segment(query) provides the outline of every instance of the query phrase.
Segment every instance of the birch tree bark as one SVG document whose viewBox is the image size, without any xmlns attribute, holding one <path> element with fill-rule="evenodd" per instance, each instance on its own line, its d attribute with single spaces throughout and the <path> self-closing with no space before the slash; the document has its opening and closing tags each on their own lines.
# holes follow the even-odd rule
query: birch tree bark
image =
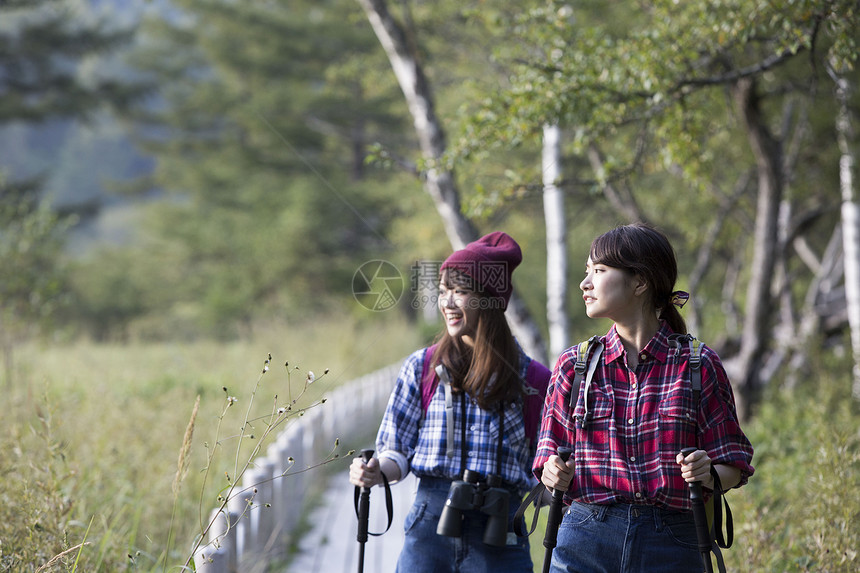
<svg viewBox="0 0 860 573">
<path fill-rule="evenodd" d="M 427 166 L 423 172 L 425 189 L 431 197 L 441 217 L 448 239 L 455 250 L 478 238 L 478 230 L 462 213 L 460 198 L 453 172 L 445 168 L 442 161 L 446 148 L 444 131 L 436 115 L 432 91 L 415 52 L 402 27 L 388 10 L 385 0 L 358 0 L 386 54 L 403 93 L 412 119 L 422 156 Z M 547 364 L 547 352 L 541 333 L 521 299 L 514 293 L 509 303 L 506 315 L 512 330 L 520 343 L 529 355 Z"/>
<path fill-rule="evenodd" d="M 384 0 L 358 0 L 388 58 L 396 78 L 403 92 L 413 123 L 422 155 L 429 167 L 424 171 L 425 188 L 430 195 L 441 217 L 448 239 L 454 249 L 461 249 L 468 243 L 478 238 L 477 230 L 467 218 L 462 215 L 460 197 L 451 172 L 441 168 L 438 164 L 446 149 L 444 132 L 436 116 L 435 106 L 428 82 L 416 55 L 411 48 L 406 35 L 402 28 L 390 13 Z"/>
<path fill-rule="evenodd" d="M 854 157 L 851 150 L 853 134 L 848 105 L 850 86 L 846 78 L 835 73 L 832 68 L 828 70 L 836 83 L 836 96 L 839 108 L 836 121 L 837 141 L 840 152 L 839 172 L 841 196 L 841 215 L 844 261 L 844 279 L 853 361 L 853 372 L 852 394 L 856 400 L 860 400 L 860 205 L 855 194 L 853 181 Z"/>
<path fill-rule="evenodd" d="M 567 285 L 567 268 L 566 225 L 564 207 L 564 195 L 557 185 L 561 177 L 561 135 L 559 125 L 545 125 L 543 129 L 543 141 L 542 164 L 544 214 L 546 226 L 547 268 L 547 311 L 550 357 L 559 356 L 569 345 L 569 334 L 568 313 L 566 301 Z"/>
</svg>

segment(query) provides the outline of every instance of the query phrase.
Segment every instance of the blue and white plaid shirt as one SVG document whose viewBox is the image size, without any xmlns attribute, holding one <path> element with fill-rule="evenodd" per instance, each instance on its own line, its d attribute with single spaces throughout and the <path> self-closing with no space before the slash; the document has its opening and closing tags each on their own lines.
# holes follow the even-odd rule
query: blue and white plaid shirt
<svg viewBox="0 0 860 573">
<path fill-rule="evenodd" d="M 461 478 L 461 428 L 462 424 L 461 407 L 462 394 L 454 394 L 454 456 L 447 457 L 447 432 L 444 385 L 439 383 L 425 415 L 422 410 L 421 379 L 426 348 L 412 353 L 403 364 L 391 395 L 377 435 L 376 446 L 379 457 L 391 459 L 399 465 L 403 478 L 411 470 L 417 477 L 430 476 L 453 480 Z M 525 493 L 537 483 L 531 471 L 536 436 L 526 437 L 523 416 L 523 399 L 505 407 L 503 434 L 501 475 L 505 484 Z M 496 472 L 499 428 L 499 412 L 483 410 L 467 395 L 466 416 L 466 468 L 485 477 Z M 520 376 L 524 382 L 530 359 L 520 350 Z"/>
</svg>

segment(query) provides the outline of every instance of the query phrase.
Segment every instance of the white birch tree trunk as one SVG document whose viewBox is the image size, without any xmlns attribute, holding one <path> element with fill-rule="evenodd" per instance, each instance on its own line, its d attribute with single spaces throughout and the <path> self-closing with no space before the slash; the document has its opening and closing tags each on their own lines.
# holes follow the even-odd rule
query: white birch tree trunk
<svg viewBox="0 0 860 573">
<path fill-rule="evenodd" d="M 860 206 L 855 195 L 853 180 L 854 157 L 851 151 L 851 144 L 853 140 L 848 104 L 850 87 L 848 82 L 842 75 L 836 75 L 831 72 L 837 86 L 836 95 L 839 107 L 836 124 L 837 140 L 840 151 L 839 172 L 841 196 L 841 223 L 843 228 L 844 280 L 853 362 L 853 374 L 852 393 L 855 399 L 860 400 Z"/>
<path fill-rule="evenodd" d="M 414 126 L 422 156 L 430 166 L 425 171 L 425 188 L 432 198 L 441 217 L 448 239 L 455 250 L 478 238 L 476 229 L 462 213 L 459 195 L 454 182 L 453 173 L 436 166 L 436 162 L 442 158 L 446 148 L 444 133 L 436 116 L 435 106 L 427 80 L 417 59 L 410 49 L 405 33 L 389 12 L 385 0 L 358 0 L 365 12 L 373 30 L 388 57 L 392 69 L 404 95 Z"/>
<path fill-rule="evenodd" d="M 561 178 L 561 135 L 559 125 L 545 125 L 543 129 L 542 169 L 543 179 L 543 195 L 547 256 L 547 311 L 550 359 L 559 356 L 569 345 L 569 331 L 566 299 L 567 287 L 567 265 L 566 226 L 563 194 L 556 184 Z"/>
<path fill-rule="evenodd" d="M 431 197 L 441 217 L 448 239 L 455 250 L 478 238 L 478 232 L 470 220 L 463 215 L 453 172 L 442 167 L 446 144 L 444 131 L 436 115 L 431 89 L 416 55 L 411 48 L 403 29 L 390 13 L 384 0 L 358 0 L 386 54 L 403 93 L 412 119 L 422 156 L 428 166 L 423 172 L 425 189 Z M 534 358 L 547 363 L 547 354 L 542 335 L 521 299 L 514 293 L 509 303 L 506 316 L 514 334 L 527 353 Z"/>
</svg>

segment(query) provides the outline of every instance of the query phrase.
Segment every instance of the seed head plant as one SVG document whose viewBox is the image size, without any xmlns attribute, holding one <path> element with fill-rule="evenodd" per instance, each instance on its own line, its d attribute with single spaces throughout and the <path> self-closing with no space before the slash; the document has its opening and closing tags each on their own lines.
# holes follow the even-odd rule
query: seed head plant
<svg viewBox="0 0 860 573">
<path fill-rule="evenodd" d="M 263 388 L 263 382 L 269 374 L 273 355 L 268 354 L 245 407 L 238 433 L 224 435 L 230 412 L 240 404 L 240 399 L 230 393 L 228 387 L 221 387 L 225 397 L 217 422 L 214 439 L 203 444 L 207 450 L 206 464 L 202 471 L 204 476 L 197 504 L 199 530 L 183 568 L 190 568 L 194 555 L 202 548 L 214 542 L 208 541 L 210 531 L 215 524 L 218 515 L 225 511 L 230 500 L 240 496 L 244 499 L 242 518 L 247 512 L 260 510 L 262 506 L 256 502 L 257 486 L 275 479 L 283 479 L 318 468 L 339 458 L 339 439 L 335 440 L 333 447 L 323 459 L 303 468 L 296 468 L 294 456 L 287 457 L 289 464 L 279 474 L 269 478 L 264 482 L 244 485 L 243 478 L 254 465 L 264 446 L 272 435 L 294 418 L 303 416 L 307 411 L 324 405 L 327 398 L 319 398 L 304 406 L 300 405 L 309 387 L 321 380 L 330 372 L 327 368 L 319 378 L 311 371 L 305 372 L 303 387 L 294 398 L 292 391 L 292 378 L 301 368 L 285 363 L 287 401 L 281 401 L 277 393 L 272 394 L 272 408 L 264 415 L 254 416 L 254 404 Z M 181 447 L 174 488 L 176 496 L 185 472 L 184 466 L 191 445 L 194 423 L 197 416 L 198 398 Z M 220 472 L 216 468 L 220 455 L 232 441 L 235 445 L 230 451 L 233 462 L 228 468 L 223 470 L 223 478 L 213 499 L 207 492 L 207 483 L 212 475 Z M 251 441 L 250 450 L 245 446 Z"/>
</svg>

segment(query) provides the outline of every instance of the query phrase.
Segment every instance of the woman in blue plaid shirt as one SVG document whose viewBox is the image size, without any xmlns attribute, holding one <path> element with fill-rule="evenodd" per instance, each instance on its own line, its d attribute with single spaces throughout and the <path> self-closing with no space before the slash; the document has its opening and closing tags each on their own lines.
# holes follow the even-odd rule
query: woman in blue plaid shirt
<svg viewBox="0 0 860 573">
<path fill-rule="evenodd" d="M 365 463 L 358 457 L 350 467 L 350 482 L 366 488 L 386 481 L 395 483 L 411 471 L 420 479 L 415 502 L 406 520 L 404 545 L 396 570 L 411 573 L 514 571 L 529 572 L 533 570 L 527 538 L 513 534 L 513 516 L 524 493 L 537 483 L 531 472 L 540 408 L 549 378 L 549 371 L 524 353 L 511 334 L 504 315 L 512 290 L 511 274 L 522 258 L 520 246 L 505 233 L 494 232 L 453 253 L 441 266 L 438 305 L 446 326 L 434 346 L 414 352 L 404 363 L 386 409 L 376 440 L 377 457 Z M 508 500 L 508 508 L 483 503 L 492 496 L 480 496 L 488 486 L 496 486 L 495 497 Z M 491 519 L 508 526 L 490 536 L 487 525 Z M 439 522 L 450 494 L 457 491 L 452 500 L 440 529 Z M 533 424 L 530 420 L 531 403 L 538 404 Z M 466 483 L 476 477 L 479 483 Z"/>
</svg>

